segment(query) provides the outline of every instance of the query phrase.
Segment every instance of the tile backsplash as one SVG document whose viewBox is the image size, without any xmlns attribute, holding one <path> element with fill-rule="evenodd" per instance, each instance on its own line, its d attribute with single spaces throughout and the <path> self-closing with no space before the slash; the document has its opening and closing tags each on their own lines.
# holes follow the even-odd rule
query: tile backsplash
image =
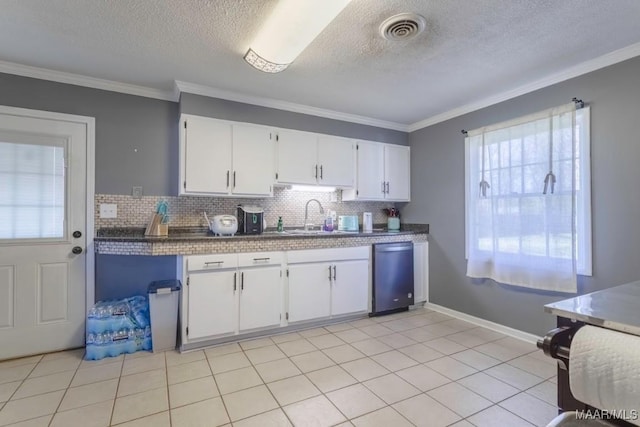
<svg viewBox="0 0 640 427">
<path fill-rule="evenodd" d="M 332 193 L 320 192 L 302 192 L 276 187 L 273 198 L 252 199 L 191 196 L 168 197 L 158 196 L 145 196 L 137 198 L 127 195 L 95 194 L 95 228 L 112 227 L 145 227 L 160 200 L 166 200 L 169 206 L 168 213 L 170 226 L 207 226 L 202 212 L 206 211 L 210 217 L 217 214 L 228 214 L 235 215 L 237 204 L 262 206 L 265 211 L 265 218 L 269 227 L 275 227 L 279 216 L 282 216 L 285 227 L 303 227 L 305 204 L 310 199 L 318 199 L 324 208 L 336 211 L 338 215 L 358 215 L 361 223 L 362 212 L 372 212 L 374 224 L 387 222 L 383 209 L 395 206 L 390 202 L 382 202 L 341 201 L 341 191 L 336 192 L 338 201 L 331 202 Z M 99 219 L 99 207 L 101 203 L 117 204 L 117 219 Z M 323 221 L 324 215 L 320 214 L 317 204 L 313 203 L 309 206 L 309 221 L 320 225 Z"/>
</svg>

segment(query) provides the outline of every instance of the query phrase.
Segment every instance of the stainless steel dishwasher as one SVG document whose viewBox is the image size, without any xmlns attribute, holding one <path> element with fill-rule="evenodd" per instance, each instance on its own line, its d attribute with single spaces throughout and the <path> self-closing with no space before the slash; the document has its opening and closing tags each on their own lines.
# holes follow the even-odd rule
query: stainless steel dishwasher
<svg viewBox="0 0 640 427">
<path fill-rule="evenodd" d="M 373 269 L 372 316 L 382 315 L 405 310 L 414 303 L 414 283 L 413 242 L 400 242 L 398 243 L 373 244 Z"/>
</svg>

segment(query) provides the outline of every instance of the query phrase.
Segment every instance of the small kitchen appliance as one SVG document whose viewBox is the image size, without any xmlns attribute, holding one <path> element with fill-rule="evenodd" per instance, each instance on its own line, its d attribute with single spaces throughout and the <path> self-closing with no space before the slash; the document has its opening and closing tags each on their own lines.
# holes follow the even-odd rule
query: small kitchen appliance
<svg viewBox="0 0 640 427">
<path fill-rule="evenodd" d="M 238 228 L 238 222 L 237 218 L 232 215 L 215 215 L 210 221 L 205 211 L 204 215 L 206 219 L 210 229 L 215 235 L 220 236 L 232 236 L 237 232 Z"/>
<path fill-rule="evenodd" d="M 363 232 L 366 233 L 371 233 L 373 230 L 372 213 L 370 212 L 364 212 L 363 215 Z"/>
<path fill-rule="evenodd" d="M 342 231 L 359 232 L 359 221 L 357 215 L 350 215 L 346 216 L 338 216 L 338 230 Z"/>
<path fill-rule="evenodd" d="M 264 230 L 264 209 L 258 206 L 249 206 L 237 205 L 238 232 L 241 234 L 261 234 Z"/>
</svg>

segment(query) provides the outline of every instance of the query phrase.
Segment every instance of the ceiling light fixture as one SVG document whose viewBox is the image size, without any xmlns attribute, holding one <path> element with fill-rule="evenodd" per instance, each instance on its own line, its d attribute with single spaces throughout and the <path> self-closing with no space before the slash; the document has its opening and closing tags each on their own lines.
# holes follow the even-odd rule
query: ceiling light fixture
<svg viewBox="0 0 640 427">
<path fill-rule="evenodd" d="M 273 11 L 250 46 L 244 57 L 247 62 L 255 68 L 261 71 L 271 73 L 277 73 L 286 69 L 295 59 L 348 4 L 351 0 L 324 0 L 320 2 L 305 0 L 279 0 Z"/>
</svg>

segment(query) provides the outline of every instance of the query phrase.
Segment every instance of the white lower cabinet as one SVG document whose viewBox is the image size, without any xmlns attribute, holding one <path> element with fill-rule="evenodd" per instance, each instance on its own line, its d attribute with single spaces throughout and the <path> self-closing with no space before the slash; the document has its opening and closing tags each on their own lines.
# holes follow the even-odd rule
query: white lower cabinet
<svg viewBox="0 0 640 427">
<path fill-rule="evenodd" d="M 331 285 L 331 315 L 339 315 L 364 311 L 368 309 L 369 291 L 369 264 L 368 260 L 355 260 L 353 261 L 336 262 L 332 267 L 333 271 L 333 279 Z"/>
<path fill-rule="evenodd" d="M 195 340 L 211 336 L 234 333 L 236 329 L 237 309 L 236 310 L 237 274 L 236 269 L 211 272 L 201 271 L 190 273 L 188 277 L 188 317 L 186 326 L 189 340 Z"/>
<path fill-rule="evenodd" d="M 183 346 L 212 340 L 231 335 L 274 329 L 293 323 L 367 312 L 370 299 L 370 258 L 371 246 L 364 247 L 272 252 L 186 256 L 180 258 L 178 263 L 179 275 L 186 284 L 181 295 L 181 333 Z"/>
<path fill-rule="evenodd" d="M 239 315 L 239 328 L 240 332 L 253 329 L 280 325 L 282 311 L 281 296 L 281 267 L 279 266 L 264 267 L 240 270 Z"/>
<path fill-rule="evenodd" d="M 414 303 L 428 302 L 429 298 L 428 292 L 429 288 L 429 265 L 428 261 L 429 251 L 428 242 L 414 242 Z"/>
<path fill-rule="evenodd" d="M 288 282 L 289 286 L 288 299 L 288 322 L 294 322 L 329 316 L 331 307 L 330 301 L 331 287 L 331 282 L 329 278 L 329 271 L 332 266 L 328 263 L 303 263 L 299 264 L 289 265 L 288 270 Z"/>
<path fill-rule="evenodd" d="M 358 247 L 354 248 L 344 248 L 292 251 L 288 252 L 288 322 L 305 321 L 367 311 L 370 298 L 370 268 L 369 264 L 370 254 L 370 247 Z"/>
</svg>

